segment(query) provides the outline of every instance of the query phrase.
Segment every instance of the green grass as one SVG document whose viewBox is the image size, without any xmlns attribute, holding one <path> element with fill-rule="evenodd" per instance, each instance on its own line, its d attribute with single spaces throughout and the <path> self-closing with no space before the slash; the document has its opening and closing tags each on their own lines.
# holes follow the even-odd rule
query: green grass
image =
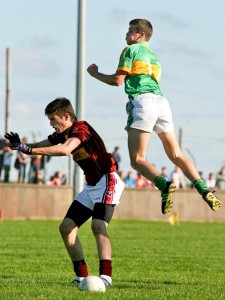
<svg viewBox="0 0 225 300">
<path fill-rule="evenodd" d="M 121 300 L 136 299 L 203 299 L 225 299 L 225 253 L 224 232 L 225 223 L 182 223 L 178 226 L 172 226 L 168 223 L 158 222 L 113 220 L 109 227 L 109 233 L 111 238 L 113 250 L 113 287 L 104 293 L 97 293 L 80 291 L 70 283 L 74 277 L 72 266 L 58 231 L 59 221 L 3 221 L 0 226 L 0 299 L 45 299 L 49 300 L 68 299 L 117 299 Z M 90 275 L 98 275 L 98 262 L 95 242 L 90 229 L 90 221 L 80 229 L 80 238 L 83 244 Z"/>
</svg>

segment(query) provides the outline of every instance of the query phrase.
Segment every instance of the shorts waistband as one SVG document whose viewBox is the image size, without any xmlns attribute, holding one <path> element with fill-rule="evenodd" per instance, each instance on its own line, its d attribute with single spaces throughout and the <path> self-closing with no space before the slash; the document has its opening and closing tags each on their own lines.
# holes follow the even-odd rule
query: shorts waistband
<svg viewBox="0 0 225 300">
<path fill-rule="evenodd" d="M 129 98 L 128 96 L 129 100 L 132 100 L 137 99 L 137 100 L 145 96 L 150 95 L 148 96 L 158 97 L 162 97 L 164 96 L 152 93 L 142 93 L 144 94 L 140 94 L 134 97 L 129 96 Z"/>
</svg>

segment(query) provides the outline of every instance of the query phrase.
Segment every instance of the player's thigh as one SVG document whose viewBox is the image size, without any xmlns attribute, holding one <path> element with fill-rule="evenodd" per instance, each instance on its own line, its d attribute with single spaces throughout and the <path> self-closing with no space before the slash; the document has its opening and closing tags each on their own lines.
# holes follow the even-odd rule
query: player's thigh
<svg viewBox="0 0 225 300">
<path fill-rule="evenodd" d="M 93 213 L 92 220 L 100 220 L 106 222 L 108 224 L 109 224 L 112 218 L 114 211 L 115 204 L 97 203 L 95 203 Z"/>
<path fill-rule="evenodd" d="M 135 159 L 140 157 L 145 158 L 147 149 L 151 135 L 151 133 L 143 131 L 138 129 L 132 128 L 131 127 L 128 131 L 128 147 L 129 153 L 131 160 Z"/>
<path fill-rule="evenodd" d="M 169 131 L 171 132 L 161 133 L 159 134 L 159 138 L 160 138 L 163 144 L 163 146 L 168 157 L 172 160 L 179 156 L 181 153 L 180 147 L 179 145 L 174 131 Z"/>
<path fill-rule="evenodd" d="M 94 207 L 93 215 L 92 220 L 91 227 L 94 234 L 95 235 L 101 234 L 102 235 L 107 236 L 107 228 L 112 218 L 114 210 L 114 205 L 107 204 L 103 203 L 96 203 Z"/>
<path fill-rule="evenodd" d="M 71 219 L 75 223 L 78 228 L 84 223 L 93 215 L 93 211 L 81 203 L 75 200 L 74 200 L 70 206 L 65 216 L 65 220 L 67 218 Z"/>
</svg>

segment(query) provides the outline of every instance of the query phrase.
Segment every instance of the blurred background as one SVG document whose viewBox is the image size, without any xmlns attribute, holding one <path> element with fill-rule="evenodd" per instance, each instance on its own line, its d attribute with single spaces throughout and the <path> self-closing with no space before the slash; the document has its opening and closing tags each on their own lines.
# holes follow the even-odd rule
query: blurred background
<svg viewBox="0 0 225 300">
<path fill-rule="evenodd" d="M 139 0 L 116 0 L 112 1 L 98 0 L 86 0 L 86 33 L 84 37 L 86 44 L 86 69 L 90 63 L 96 63 L 102 73 L 113 74 L 116 70 L 120 54 L 126 45 L 125 37 L 131 18 L 146 18 L 153 24 L 154 32 L 149 46 L 157 53 L 162 65 L 162 76 L 161 87 L 171 106 L 177 135 L 184 153 L 207 178 L 209 173 L 217 174 L 225 164 L 225 33 L 225 0 L 183 0 L 159 1 Z M 78 0 L 0 0 L 0 137 L 5 135 L 6 80 L 7 74 L 6 53 L 9 48 L 10 75 L 9 130 L 18 132 L 21 137 L 27 137 L 28 142 L 43 140 L 53 131 L 44 113 L 45 106 L 57 97 L 68 97 L 75 106 L 76 98 L 77 57 Z M 127 173 L 131 170 L 127 148 L 127 137 L 124 128 L 126 121 L 125 107 L 127 98 L 122 87 L 112 87 L 99 82 L 86 73 L 85 82 L 85 118 L 101 135 L 109 152 L 113 152 L 115 146 L 119 146 L 121 155 L 120 169 Z M 156 134 L 153 134 L 148 151 L 148 160 L 152 162 L 160 169 L 165 166 L 170 174 L 174 167 L 167 158 Z M 54 157 L 47 164 L 45 175 L 47 181 L 57 170 L 69 177 L 69 159 L 65 157 L 58 158 Z M 13 153 L 11 164 L 10 181 L 17 181 L 18 171 L 13 167 L 17 155 Z"/>
</svg>

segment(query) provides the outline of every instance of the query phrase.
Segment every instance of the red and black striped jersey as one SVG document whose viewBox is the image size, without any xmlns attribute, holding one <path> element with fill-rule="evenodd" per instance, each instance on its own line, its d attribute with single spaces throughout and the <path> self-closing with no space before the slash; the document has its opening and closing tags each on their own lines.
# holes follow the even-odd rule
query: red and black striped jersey
<svg viewBox="0 0 225 300">
<path fill-rule="evenodd" d="M 81 168 L 84 172 L 85 178 L 89 185 L 95 185 L 101 178 L 105 174 L 111 173 L 117 171 L 118 167 L 116 162 L 110 153 L 107 152 L 105 145 L 103 141 L 96 131 L 85 121 L 74 121 L 73 125 L 68 129 L 61 133 L 54 132 L 53 134 L 48 136 L 50 143 L 54 145 L 61 143 L 63 144 L 67 139 L 73 137 L 78 138 L 81 142 L 79 146 L 72 151 L 73 159 Z"/>
</svg>

